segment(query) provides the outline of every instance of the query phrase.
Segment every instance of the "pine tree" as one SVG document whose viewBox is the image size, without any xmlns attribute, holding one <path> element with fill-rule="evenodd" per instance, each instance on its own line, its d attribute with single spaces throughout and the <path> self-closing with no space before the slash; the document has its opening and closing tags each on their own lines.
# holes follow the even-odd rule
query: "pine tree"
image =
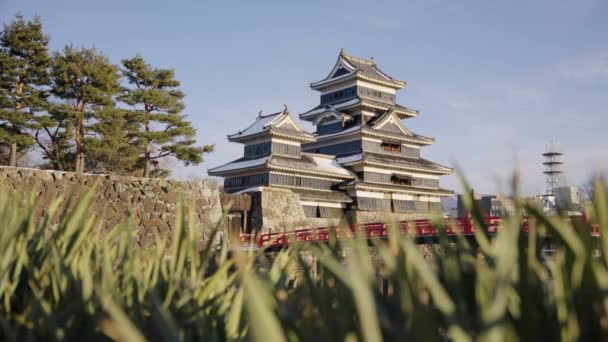
<svg viewBox="0 0 608 342">
<path fill-rule="evenodd" d="M 91 131 L 95 133 L 95 137 L 86 138 L 87 153 L 89 160 L 87 164 L 90 172 L 97 173 L 120 174 L 129 174 L 133 175 L 138 171 L 139 147 L 136 140 L 136 134 L 139 123 L 135 120 L 134 115 L 131 111 L 121 109 L 108 106 L 102 108 L 96 115 L 96 120 L 90 127 Z"/>
<path fill-rule="evenodd" d="M 180 82 L 175 79 L 173 70 L 155 68 L 145 62 L 141 55 L 122 61 L 123 67 L 122 71 L 131 87 L 125 89 L 126 95 L 120 98 L 126 103 L 133 106 L 141 126 L 138 136 L 139 145 L 142 146 L 141 159 L 144 177 L 150 177 L 152 163 L 166 157 L 174 157 L 188 165 L 202 163 L 204 153 L 210 153 L 214 150 L 214 145 L 206 145 L 202 147 L 195 147 L 195 131 L 190 122 L 186 120 L 186 115 L 181 114 L 185 107 L 182 101 L 185 95 L 179 88 Z"/>
<path fill-rule="evenodd" d="M 42 87 L 48 84 L 49 77 L 48 68 L 50 61 L 47 48 L 49 39 L 42 31 L 42 25 L 38 16 L 30 21 L 26 21 L 21 14 L 17 14 L 12 22 L 4 25 L 4 29 L 0 34 L 0 141 L 9 148 L 9 166 L 16 166 L 18 151 L 28 149 L 34 142 L 28 130 L 33 127 L 33 112 L 40 109 L 45 103 L 46 94 Z"/>
<path fill-rule="evenodd" d="M 62 104 L 56 104 L 51 117 L 55 123 L 59 121 L 63 122 L 65 133 L 63 138 L 73 135 L 74 143 L 74 170 L 79 173 L 83 173 L 85 168 L 86 136 L 90 134 L 88 125 L 93 122 L 97 113 L 105 106 L 112 106 L 114 97 L 120 89 L 118 67 L 113 64 L 103 55 L 94 49 L 66 46 L 62 53 L 55 54 L 51 70 L 52 82 L 52 94 L 58 99 L 64 100 Z"/>
<path fill-rule="evenodd" d="M 37 128 L 34 135 L 35 140 L 42 152 L 43 159 L 48 163 L 40 165 L 41 167 L 56 170 L 66 171 L 75 169 L 74 156 L 71 141 L 74 135 L 73 125 L 70 120 L 71 118 L 66 111 L 63 104 L 48 104 L 48 113 L 36 116 Z"/>
</svg>

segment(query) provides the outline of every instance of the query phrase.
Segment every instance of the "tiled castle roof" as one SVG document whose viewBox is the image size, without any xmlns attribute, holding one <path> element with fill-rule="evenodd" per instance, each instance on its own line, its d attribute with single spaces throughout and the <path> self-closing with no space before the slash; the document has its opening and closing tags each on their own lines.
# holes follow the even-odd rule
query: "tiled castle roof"
<svg viewBox="0 0 608 342">
<path fill-rule="evenodd" d="M 355 178 L 351 172 L 344 168 L 331 156 L 306 153 L 302 153 L 299 159 L 292 156 L 272 155 L 255 159 L 245 158 L 241 158 L 227 164 L 208 170 L 210 175 L 215 175 L 220 176 L 234 172 L 238 173 L 247 170 L 261 169 L 289 171 L 293 173 L 321 175 L 343 179 Z"/>
<path fill-rule="evenodd" d="M 344 110 L 357 109 L 362 107 L 375 109 L 386 110 L 394 108 L 401 119 L 414 117 L 418 115 L 418 111 L 413 109 L 408 108 L 399 104 L 391 104 L 364 98 L 358 96 L 342 101 L 330 104 L 319 105 L 306 112 L 299 114 L 300 119 L 307 120 L 313 120 L 319 115 L 331 110 L 341 111 Z"/>
<path fill-rule="evenodd" d="M 286 105 L 283 111 L 267 115 L 259 114 L 255 122 L 243 130 L 230 135 L 228 135 L 228 141 L 239 142 L 265 135 L 273 135 L 285 138 L 306 142 L 314 141 L 314 137 L 300 128 L 291 117 L 287 109 Z"/>
<path fill-rule="evenodd" d="M 371 165 L 375 165 L 390 169 L 404 169 L 408 170 L 430 172 L 438 174 L 450 174 L 453 170 L 450 168 L 433 162 L 423 158 L 410 158 L 402 156 L 394 156 L 369 152 L 365 152 L 338 158 L 338 162 L 343 165 L 352 165 L 361 163 Z"/>
<path fill-rule="evenodd" d="M 355 57 L 347 54 L 342 50 L 341 50 L 334 68 L 326 78 L 320 81 L 311 84 L 311 88 L 316 88 L 354 78 L 352 77 L 363 79 L 372 82 L 378 83 L 398 89 L 405 87 L 406 82 L 399 80 L 388 75 L 378 68 L 376 63 L 373 59 L 367 59 Z"/>
</svg>

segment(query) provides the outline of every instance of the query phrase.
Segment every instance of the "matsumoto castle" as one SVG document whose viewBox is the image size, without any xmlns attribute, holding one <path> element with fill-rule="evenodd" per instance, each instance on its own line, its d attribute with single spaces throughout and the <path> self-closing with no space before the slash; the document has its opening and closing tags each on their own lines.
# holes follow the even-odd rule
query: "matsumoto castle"
<svg viewBox="0 0 608 342">
<path fill-rule="evenodd" d="M 406 82 L 393 78 L 379 69 L 375 61 L 351 56 L 341 51 L 333 68 L 327 77 L 309 86 L 320 93 L 320 104 L 299 115 L 300 119 L 312 122 L 317 132 L 309 133 L 300 128 L 286 108 L 278 113 L 266 115 L 259 114 L 253 123 L 242 130 L 228 136 L 228 141 L 244 144 L 244 156 L 227 164 L 209 170 L 210 175 L 224 177 L 224 191 L 230 193 L 253 193 L 271 189 L 288 189 L 299 196 L 302 211 L 307 218 L 333 218 L 346 217 L 357 223 L 380 221 L 389 213 L 399 219 L 423 218 L 430 212 L 442 212 L 441 198 L 453 193 L 440 187 L 440 177 L 452 173 L 452 169 L 421 157 L 421 148 L 434 143 L 434 139 L 410 131 L 402 120 L 416 117 L 419 112 L 396 103 L 396 92 L 406 86 Z"/>
</svg>

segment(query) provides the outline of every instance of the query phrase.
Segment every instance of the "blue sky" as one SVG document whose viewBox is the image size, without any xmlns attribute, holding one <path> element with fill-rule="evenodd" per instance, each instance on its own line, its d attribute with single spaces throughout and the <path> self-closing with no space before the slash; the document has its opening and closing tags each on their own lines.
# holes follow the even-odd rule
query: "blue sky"
<svg viewBox="0 0 608 342">
<path fill-rule="evenodd" d="M 41 15 L 52 49 L 59 49 L 67 43 L 83 46 L 95 46 L 117 63 L 140 52 L 154 66 L 174 68 L 186 94 L 187 113 L 197 129 L 200 143 L 216 143 L 216 151 L 197 167 L 176 166 L 175 176 L 181 178 L 204 177 L 207 168 L 239 158 L 243 146 L 227 143 L 226 135 L 247 126 L 261 109 L 266 113 L 277 111 L 286 103 L 293 115 L 318 105 L 319 95 L 308 88 L 309 83 L 322 79 L 330 71 L 341 48 L 358 57 L 373 57 L 385 72 L 409 83 L 397 96 L 400 104 L 420 110 L 420 116 L 405 121 L 406 126 L 415 132 L 437 138 L 435 145 L 423 149 L 422 156 L 447 165 L 459 164 L 480 193 L 488 193 L 504 188 L 504 180 L 517 162 L 522 173 L 524 192 L 539 193 L 545 191 L 540 154 L 549 140 L 558 141 L 563 151 L 567 183 L 580 184 L 596 171 L 608 168 L 608 0 L 526 1 L 337 1 L 170 1 L 0 0 L 0 21 L 7 22 L 18 10 L 27 16 Z M 458 181 L 452 175 L 442 180 L 442 187 L 459 190 Z"/>
</svg>

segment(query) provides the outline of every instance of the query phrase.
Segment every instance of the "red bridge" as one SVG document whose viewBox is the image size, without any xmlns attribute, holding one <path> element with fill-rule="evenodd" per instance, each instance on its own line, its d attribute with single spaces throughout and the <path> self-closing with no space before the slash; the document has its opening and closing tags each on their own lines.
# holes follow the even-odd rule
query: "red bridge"
<svg viewBox="0 0 608 342">
<path fill-rule="evenodd" d="M 250 234 L 240 234 L 241 243 L 246 246 L 252 242 L 259 247 L 282 247 L 294 242 L 325 242 L 329 241 L 330 235 L 330 230 L 335 229 L 336 239 L 352 239 L 358 237 L 369 239 L 386 239 L 388 235 L 387 225 L 384 223 L 371 223 L 360 226 L 356 226 L 329 228 L 297 229 L 293 231 L 272 233 L 262 233 L 256 238 Z M 404 221 L 399 222 L 399 230 L 402 235 L 406 235 L 415 233 L 415 237 L 419 239 L 438 237 L 438 230 L 429 219 L 422 219 L 418 220 Z M 454 236 L 457 229 L 462 235 L 470 237 L 474 236 L 474 229 L 473 220 L 468 218 L 447 219 L 444 228 L 447 236 Z M 501 217 L 486 217 L 487 234 L 494 234 L 501 229 Z M 593 225 L 590 234 L 595 237 L 599 236 L 599 226 Z M 528 233 L 528 223 L 525 219 L 522 223 L 522 232 Z"/>
</svg>

